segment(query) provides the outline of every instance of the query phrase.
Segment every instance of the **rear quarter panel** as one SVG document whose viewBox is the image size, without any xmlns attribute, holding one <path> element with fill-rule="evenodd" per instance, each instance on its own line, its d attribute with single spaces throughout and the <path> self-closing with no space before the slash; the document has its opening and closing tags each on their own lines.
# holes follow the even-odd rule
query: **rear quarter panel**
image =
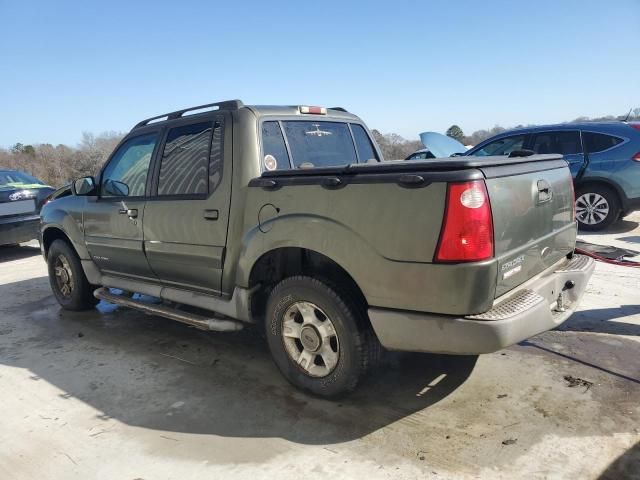
<svg viewBox="0 0 640 480">
<path fill-rule="evenodd" d="M 446 194 L 446 182 L 437 182 L 421 188 L 403 188 L 394 183 L 351 184 L 339 189 L 328 189 L 318 185 L 287 186 L 271 191 L 251 186 L 248 191 L 245 227 L 239 264 L 238 284 L 246 287 L 252 266 L 265 253 L 276 248 L 297 247 L 309 249 L 325 255 L 340 265 L 354 278 L 371 306 L 456 314 L 485 311 L 491 306 L 495 290 L 496 268 L 494 260 L 475 264 L 445 265 L 432 263 L 440 232 Z"/>
</svg>

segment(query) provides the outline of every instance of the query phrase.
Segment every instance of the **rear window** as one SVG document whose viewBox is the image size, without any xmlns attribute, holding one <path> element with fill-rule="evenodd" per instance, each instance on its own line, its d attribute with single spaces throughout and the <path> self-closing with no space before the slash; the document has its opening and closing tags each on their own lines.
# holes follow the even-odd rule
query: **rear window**
<svg viewBox="0 0 640 480">
<path fill-rule="evenodd" d="M 343 122 L 321 121 L 268 121 L 262 123 L 263 165 L 266 170 L 270 170 L 294 168 L 311 168 L 328 167 L 367 162 L 372 159 L 379 160 L 373 145 L 365 129 L 360 125 Z"/>
<path fill-rule="evenodd" d="M 590 153 L 598 153 L 613 147 L 623 142 L 623 139 L 616 137 L 610 135 L 592 132 L 582 132 L 586 150 Z"/>
</svg>

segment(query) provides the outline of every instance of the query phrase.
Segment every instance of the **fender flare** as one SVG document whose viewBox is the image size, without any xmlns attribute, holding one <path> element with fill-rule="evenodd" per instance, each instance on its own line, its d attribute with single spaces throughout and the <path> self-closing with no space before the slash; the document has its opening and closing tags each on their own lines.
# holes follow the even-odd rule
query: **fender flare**
<svg viewBox="0 0 640 480">
<path fill-rule="evenodd" d="M 277 217 L 252 228 L 243 237 L 236 275 L 236 285 L 248 288 L 252 269 L 262 256 L 272 251 L 282 248 L 299 248 L 313 251 L 330 259 L 346 271 L 367 297 L 365 284 L 372 279 L 369 271 L 373 265 L 374 271 L 377 264 L 385 261 L 384 257 L 377 252 L 369 242 L 346 225 L 326 217 L 306 214 L 292 214 Z"/>
</svg>

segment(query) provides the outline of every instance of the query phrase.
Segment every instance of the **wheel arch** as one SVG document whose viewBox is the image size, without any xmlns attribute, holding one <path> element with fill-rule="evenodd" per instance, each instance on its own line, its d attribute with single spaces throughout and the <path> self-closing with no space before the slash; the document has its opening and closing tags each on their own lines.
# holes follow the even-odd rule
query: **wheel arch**
<svg viewBox="0 0 640 480">
<path fill-rule="evenodd" d="M 601 177 L 588 177 L 582 179 L 576 183 L 575 188 L 577 195 L 577 191 L 586 187 L 595 186 L 602 186 L 608 188 L 614 192 L 619 203 L 621 209 L 623 210 L 626 208 L 627 200 L 626 196 L 619 185 L 609 179 Z"/>
<path fill-rule="evenodd" d="M 358 284 L 351 274 L 342 266 L 338 262 L 324 254 L 311 249 L 299 247 L 278 247 L 263 253 L 254 263 L 250 272 L 248 281 L 250 289 L 256 289 L 251 300 L 251 315 L 257 322 L 263 318 L 268 297 L 274 286 L 283 279 L 298 275 L 304 275 L 322 280 L 332 286 L 348 293 L 366 313 L 367 303 L 366 297 Z"/>
</svg>

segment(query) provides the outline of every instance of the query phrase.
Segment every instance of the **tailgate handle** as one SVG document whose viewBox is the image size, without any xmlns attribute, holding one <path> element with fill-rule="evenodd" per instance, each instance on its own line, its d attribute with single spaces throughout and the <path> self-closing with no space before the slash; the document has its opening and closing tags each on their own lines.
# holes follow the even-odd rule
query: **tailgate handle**
<svg viewBox="0 0 640 480">
<path fill-rule="evenodd" d="M 419 187 L 425 185 L 425 180 L 423 176 L 412 174 L 402 174 L 398 179 L 397 183 L 401 186 L 410 188 L 413 187 Z"/>
<path fill-rule="evenodd" d="M 546 203 L 552 199 L 553 193 L 550 184 L 545 180 L 538 180 L 537 184 L 538 194 L 538 204 Z"/>
</svg>

